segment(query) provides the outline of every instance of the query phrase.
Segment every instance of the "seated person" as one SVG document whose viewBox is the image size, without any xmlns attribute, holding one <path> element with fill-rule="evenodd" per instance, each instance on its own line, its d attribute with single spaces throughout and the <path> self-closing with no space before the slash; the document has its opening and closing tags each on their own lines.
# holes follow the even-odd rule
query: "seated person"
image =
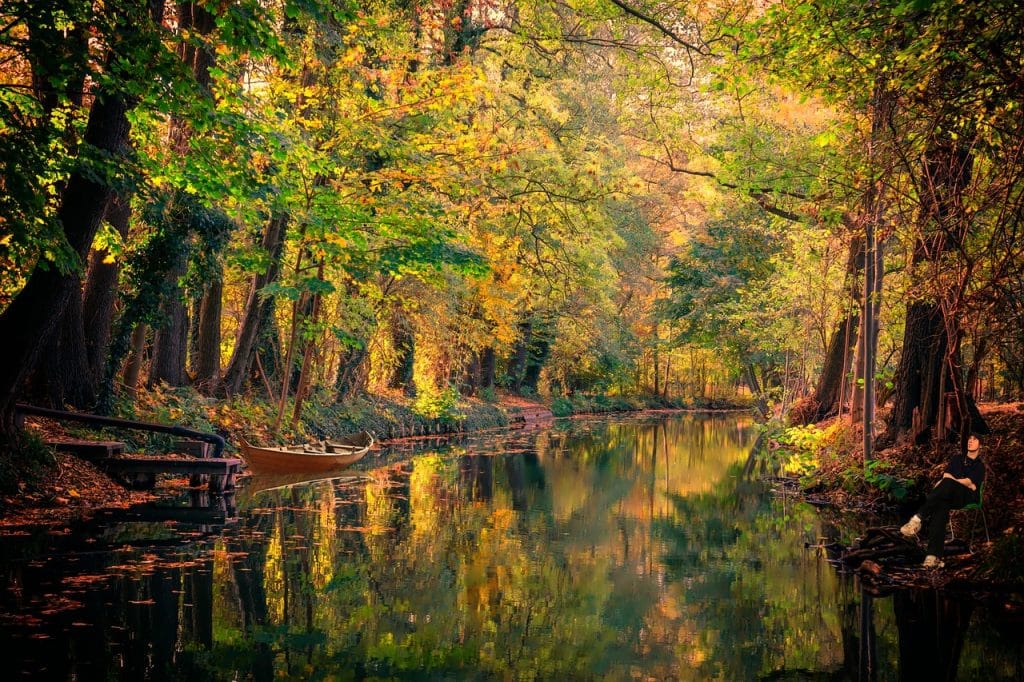
<svg viewBox="0 0 1024 682">
<path fill-rule="evenodd" d="M 937 567 L 942 565 L 940 558 L 943 551 L 946 527 L 950 511 L 979 501 L 979 491 L 985 476 L 984 463 L 979 459 L 980 441 L 972 435 L 968 440 L 966 455 L 957 454 L 952 457 L 947 466 L 942 478 L 928 495 L 925 502 L 919 510 L 900 530 L 905 537 L 914 537 L 922 528 L 922 519 L 929 518 L 928 539 L 925 558 L 922 565 L 926 567 Z"/>
</svg>

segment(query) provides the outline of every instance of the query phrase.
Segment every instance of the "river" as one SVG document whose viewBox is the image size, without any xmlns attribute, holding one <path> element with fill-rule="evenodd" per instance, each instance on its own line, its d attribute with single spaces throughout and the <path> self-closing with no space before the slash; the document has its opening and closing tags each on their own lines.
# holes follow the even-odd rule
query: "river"
<svg viewBox="0 0 1024 682">
<path fill-rule="evenodd" d="M 813 507 L 773 493 L 750 464 L 757 429 L 747 416 L 674 414 L 557 421 L 539 428 L 480 434 L 453 441 L 430 441 L 377 454 L 335 479 L 299 484 L 255 480 L 226 500 L 195 493 L 159 507 L 110 512 L 65 533 L 28 532 L 0 540 L 0 633 L 8 679 L 516 679 L 725 679 L 1024 679 L 1024 638 L 998 611 L 966 598 L 925 589 L 872 598 L 851 575 L 841 575 L 815 546 L 851 534 L 823 520 Z"/>
</svg>

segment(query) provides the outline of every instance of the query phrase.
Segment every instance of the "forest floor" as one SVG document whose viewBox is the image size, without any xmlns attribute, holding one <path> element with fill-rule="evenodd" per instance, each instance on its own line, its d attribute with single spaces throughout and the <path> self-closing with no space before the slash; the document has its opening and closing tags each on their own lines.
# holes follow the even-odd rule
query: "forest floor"
<svg viewBox="0 0 1024 682">
<path fill-rule="evenodd" d="M 1011 586 L 1018 590 L 1024 583 L 1024 544 L 1020 541 L 1024 520 L 1024 403 L 979 405 L 990 432 L 980 437 L 982 445 L 981 455 L 986 467 L 983 504 L 985 512 L 983 520 L 962 515 L 954 521 L 958 525 L 973 524 L 972 552 L 947 557 L 944 570 L 937 572 L 918 571 L 923 550 L 911 541 L 901 555 L 898 547 L 884 547 L 881 554 L 896 552 L 885 561 L 866 561 L 860 572 L 872 581 L 912 586 L 924 581 L 932 586 L 956 584 L 971 585 L 985 584 Z M 812 486 L 806 490 L 809 499 L 818 504 L 827 504 L 843 512 L 850 512 L 875 520 L 879 511 L 900 508 L 899 524 L 908 518 L 930 488 L 940 478 L 949 459 L 955 451 L 955 445 L 945 445 L 901 443 L 876 453 L 878 464 L 872 485 L 866 485 L 862 477 L 857 485 L 851 485 L 850 471 L 864 468 L 856 433 L 847 432 L 844 438 L 847 448 L 833 443 L 823 455 Z M 890 492 L 894 484 L 908 492 L 905 499 L 896 505 Z M 835 425 L 834 419 L 817 425 L 823 430 Z M 985 537 L 983 522 L 987 522 L 989 541 Z M 889 534 L 899 539 L 895 525 Z M 879 484 L 884 481 L 889 490 L 883 490 Z"/>
</svg>

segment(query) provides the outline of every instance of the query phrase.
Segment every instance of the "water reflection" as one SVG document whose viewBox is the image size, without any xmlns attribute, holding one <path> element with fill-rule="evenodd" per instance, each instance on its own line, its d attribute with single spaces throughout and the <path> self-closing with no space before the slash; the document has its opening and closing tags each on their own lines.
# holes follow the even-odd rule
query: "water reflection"
<svg viewBox="0 0 1024 682">
<path fill-rule="evenodd" d="M 103 531 L 5 542 L 0 609 L 0 637 L 14 644 L 11 670 L 68 678 L 287 679 L 327 678 L 702 679 L 918 679 L 924 670 L 934 679 L 1013 679 L 1021 675 L 1021 641 L 989 622 L 989 613 L 935 593 L 906 593 L 875 600 L 804 547 L 826 533 L 812 509 L 773 497 L 748 471 L 753 425 L 742 417 L 685 417 L 564 422 L 550 429 L 473 438 L 328 480 L 242 491 L 237 512 L 211 535 L 210 518 L 197 526 L 177 518 L 144 524 L 110 519 Z"/>
</svg>

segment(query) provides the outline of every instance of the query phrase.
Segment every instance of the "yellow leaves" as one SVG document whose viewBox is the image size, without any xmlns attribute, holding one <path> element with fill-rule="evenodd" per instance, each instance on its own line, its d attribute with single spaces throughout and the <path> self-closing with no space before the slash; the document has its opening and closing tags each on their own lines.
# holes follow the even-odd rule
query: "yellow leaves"
<svg viewBox="0 0 1024 682">
<path fill-rule="evenodd" d="M 348 67 L 354 67 L 359 65 L 362 63 L 366 53 L 365 49 L 359 45 L 355 45 L 347 50 L 342 57 L 341 64 Z"/>
<path fill-rule="evenodd" d="M 340 248 L 348 246 L 349 242 L 340 234 L 329 230 L 324 236 L 325 241 Z"/>
</svg>

